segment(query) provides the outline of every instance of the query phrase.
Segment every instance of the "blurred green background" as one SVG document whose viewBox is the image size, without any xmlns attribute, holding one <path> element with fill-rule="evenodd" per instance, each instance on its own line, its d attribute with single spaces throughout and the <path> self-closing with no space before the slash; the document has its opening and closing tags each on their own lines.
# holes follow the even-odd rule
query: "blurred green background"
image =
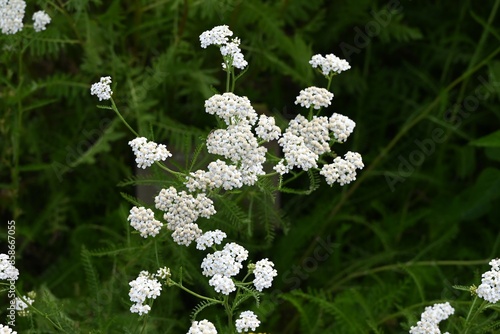
<svg viewBox="0 0 500 334">
<path fill-rule="evenodd" d="M 25 27 L 21 34 L 0 36 L 0 209 L 3 227 L 12 219 L 16 221 L 17 266 L 21 273 L 19 288 L 23 291 L 38 290 L 39 308 L 57 317 L 68 333 L 134 333 L 139 321 L 128 312 L 128 282 L 153 263 L 151 243 L 131 234 L 126 217 L 131 206 L 119 193 L 135 195 L 134 158 L 127 142 L 134 138 L 111 111 L 96 108 L 97 99 L 90 95 L 90 85 L 104 75 L 113 76 L 113 97 L 127 121 L 144 136 L 166 144 L 180 159 L 191 156 L 200 138 L 216 125 L 214 118 L 204 113 L 204 100 L 213 94 L 211 86 L 223 91 L 225 76 L 220 67 L 221 57 L 216 47 L 200 48 L 198 35 L 216 25 L 227 24 L 240 39 L 250 69 L 237 84 L 235 94 L 248 96 L 257 111 L 275 116 L 283 126 L 301 110 L 293 104 L 299 91 L 309 85 L 325 86 L 327 82 L 308 65 L 311 55 L 332 53 L 349 61 L 352 69 L 334 78 L 332 87 L 335 97 L 325 116 L 335 112 L 349 116 L 358 125 L 347 142 L 333 148 L 341 155 L 349 150 L 361 152 L 365 165 L 356 182 L 344 187 L 323 185 L 310 195 L 282 195 L 278 201 L 281 211 L 264 224 L 276 227 L 263 244 L 255 239 L 247 245 L 255 258 L 272 258 L 280 275 L 256 312 L 263 323 L 259 330 L 268 333 L 405 333 L 418 319 L 425 305 L 446 299 L 456 306 L 471 297 L 451 286 L 477 284 L 489 260 L 499 255 L 500 189 L 500 50 L 499 1 L 439 1 L 213 0 L 119 1 L 55 0 L 27 2 L 26 21 L 34 11 L 44 8 L 53 19 L 46 31 L 37 34 Z M 189 325 L 189 315 L 196 302 L 181 292 L 165 288 L 147 321 L 147 333 L 185 333 Z M 200 254 L 165 241 L 159 245 L 166 264 L 185 266 L 187 282 L 197 280 Z M 18 333 L 54 333 L 52 325 L 42 318 L 20 319 Z M 7 240 L 7 228 L 0 228 L 0 240 Z M 308 188 L 307 178 L 297 183 L 297 187 Z M 456 317 L 465 316 L 458 306 Z M 206 311 L 207 319 L 218 313 Z"/>
</svg>

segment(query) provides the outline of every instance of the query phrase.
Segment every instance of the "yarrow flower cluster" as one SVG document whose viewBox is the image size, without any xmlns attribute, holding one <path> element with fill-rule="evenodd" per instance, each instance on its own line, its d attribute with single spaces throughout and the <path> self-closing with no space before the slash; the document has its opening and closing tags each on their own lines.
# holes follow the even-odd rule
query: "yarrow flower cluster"
<svg viewBox="0 0 500 334">
<path fill-rule="evenodd" d="M 224 246 L 223 250 L 208 254 L 203 260 L 201 266 L 203 275 L 210 277 L 209 284 L 214 287 L 215 291 L 222 294 L 227 295 L 236 290 L 236 287 L 231 277 L 237 275 L 242 267 L 241 262 L 247 259 L 248 255 L 248 251 L 241 246 L 235 243 L 229 243 Z"/>
<path fill-rule="evenodd" d="M 329 119 L 328 127 L 333 134 L 336 140 L 341 143 L 345 142 L 349 136 L 353 131 L 356 125 L 357 124 L 346 116 L 336 113 L 334 113 Z"/>
<path fill-rule="evenodd" d="M 440 334 L 439 323 L 447 318 L 454 313 L 454 309 L 447 301 L 446 303 L 436 304 L 435 305 L 426 307 L 424 312 L 422 313 L 420 322 L 419 320 L 416 326 L 412 326 L 409 333 L 412 334 Z M 443 334 L 449 334 L 448 332 Z"/>
<path fill-rule="evenodd" d="M 210 45 L 215 45 L 219 46 L 224 45 L 228 42 L 228 37 L 234 35 L 227 25 L 220 25 L 222 26 L 217 26 L 212 29 L 208 31 L 203 32 L 200 36 L 201 47 L 204 48 L 208 47 Z"/>
<path fill-rule="evenodd" d="M 166 227 L 173 232 L 172 236 L 174 241 L 178 244 L 188 246 L 202 234 L 201 230 L 195 222 L 200 217 L 209 218 L 216 213 L 212 200 L 203 193 L 201 193 L 194 197 L 184 191 L 179 192 L 173 187 L 166 189 L 162 189 L 159 194 L 155 197 L 155 205 L 157 209 L 165 211 L 164 218 L 167 222 Z"/>
<path fill-rule="evenodd" d="M 155 219 L 154 213 L 151 209 L 147 209 L 143 207 L 138 207 L 134 206 L 130 211 L 130 213 L 128 217 L 128 221 L 130 221 L 130 225 L 135 229 L 140 232 L 141 237 L 146 238 L 149 236 L 153 237 L 157 235 L 164 224 Z"/>
<path fill-rule="evenodd" d="M 167 229 L 172 231 L 172 238 L 177 244 L 188 246 L 195 240 L 197 249 L 217 248 L 228 235 L 220 230 L 203 232 L 196 222 L 200 217 L 208 219 L 216 213 L 212 200 L 208 196 L 216 192 L 211 190 L 221 189 L 228 191 L 255 184 L 259 176 L 265 174 L 263 165 L 266 161 L 267 148 L 260 144 L 267 141 L 277 140 L 283 151 L 284 158 L 273 168 L 282 175 L 297 167 L 306 170 L 317 168 L 320 155 L 331 152 L 330 141 L 344 142 L 356 126 L 349 118 L 338 114 L 333 114 L 330 118 L 323 116 L 310 116 L 309 119 L 299 115 L 292 119 L 283 134 L 273 117 L 257 114 L 247 97 L 237 95 L 231 92 L 216 94 L 205 101 L 205 111 L 225 122 L 223 128 L 212 130 L 205 141 L 208 153 L 222 157 L 209 163 L 205 170 L 199 170 L 189 173 L 183 183 L 187 190 L 178 191 L 174 186 L 161 190 L 155 198 L 155 208 L 164 212 L 163 217 Z M 203 275 L 209 278 L 209 284 L 216 292 L 226 296 L 240 288 L 239 293 L 251 293 L 244 287 L 250 282 L 239 282 L 235 277 L 243 267 L 242 262 L 248 259 L 248 251 L 242 246 L 234 242 L 225 244 L 223 248 L 207 254 L 200 265 Z M 238 78 L 230 67 L 243 69 L 248 65 L 241 52 L 239 38 L 232 38 L 233 32 L 225 24 L 200 34 L 200 42 L 203 49 L 212 44 L 218 46 L 224 59 L 223 67 L 228 73 L 228 89 Z M 181 286 L 170 278 L 170 268 L 161 268 L 155 275 L 143 270 L 135 280 L 130 282 L 129 300 L 134 303 L 130 309 L 132 313 L 147 314 L 151 309 L 147 299 L 154 299 L 160 295 L 161 285 L 158 280 L 163 280 L 168 285 Z M 357 169 L 364 168 L 361 157 L 358 153 L 348 152 L 344 159 L 337 157 L 332 165 L 325 165 L 321 171 L 330 185 L 335 182 L 346 184 L 355 179 Z M 139 169 L 149 167 L 156 161 L 162 161 L 171 156 L 165 145 L 150 142 L 143 136 L 129 142 L 136 157 Z M 128 218 L 132 227 L 141 233 L 141 237 L 156 236 L 164 225 L 155 219 L 153 210 L 134 206 Z M 277 272 L 272 261 L 266 258 L 248 266 L 249 272 L 254 274 L 253 285 L 258 292 L 271 287 Z M 306 108 L 320 109 L 330 105 L 334 95 L 325 88 L 310 87 L 301 91 L 295 102 Z M 314 68 L 320 66 L 327 75 L 348 69 L 349 65 L 330 57 L 317 55 L 310 61 Z M 238 333 L 256 330 L 261 323 L 252 311 L 246 311 L 241 313 L 235 324 Z M 100 100 L 111 99 L 111 77 L 103 77 L 100 82 L 92 85 L 90 94 L 98 96 Z M 213 334 L 218 332 L 209 320 L 192 321 L 189 333 Z"/>
<path fill-rule="evenodd" d="M 259 175 L 264 175 L 263 163 L 267 160 L 265 156 L 267 149 L 259 144 L 257 139 L 253 133 L 250 125 L 246 124 L 238 124 L 236 125 L 230 125 L 225 129 L 218 129 L 210 133 L 206 141 L 207 149 L 209 153 L 219 155 L 231 161 L 234 165 L 238 166 L 238 169 L 241 174 L 241 182 L 245 185 L 254 185 Z"/>
<path fill-rule="evenodd" d="M 131 147 L 136 157 L 135 161 L 136 161 L 138 167 L 144 169 L 151 166 L 155 161 L 163 161 L 172 156 L 173 155 L 169 152 L 164 144 L 158 144 L 152 141 L 148 141 L 145 137 L 138 137 L 128 143 Z"/>
<path fill-rule="evenodd" d="M 329 54 L 325 56 L 318 54 L 313 56 L 309 63 L 311 64 L 313 68 L 320 68 L 323 75 L 327 77 L 331 75 L 338 74 L 351 68 L 351 67 L 347 61 L 336 56 L 332 54 Z"/>
<path fill-rule="evenodd" d="M 260 324 L 260 322 L 254 312 L 250 311 L 245 311 L 240 314 L 240 316 L 236 321 L 236 328 L 238 333 L 247 332 L 251 329 L 253 331 L 257 330 L 256 329 Z"/>
<path fill-rule="evenodd" d="M 219 47 L 221 53 L 224 58 L 223 68 L 227 70 L 227 66 L 232 66 L 239 69 L 244 69 L 248 64 L 243 55 L 239 47 L 240 43 L 240 38 L 234 38 L 230 41 L 229 38 L 233 33 L 226 24 L 225 25 L 217 26 L 210 30 L 202 33 L 199 38 L 200 38 L 201 47 L 205 48 L 210 45 L 215 45 Z"/>
<path fill-rule="evenodd" d="M 291 168 L 298 167 L 304 170 L 308 170 L 312 168 L 317 168 L 317 162 L 321 154 L 325 153 L 330 151 L 329 121 L 327 117 L 321 116 L 314 116 L 309 122 L 303 115 L 297 115 L 295 119 L 291 120 L 285 132 L 278 142 L 283 149 L 284 159 L 277 164 L 274 168 L 278 173 L 283 174 L 288 173 Z"/>
<path fill-rule="evenodd" d="M 225 162 L 218 159 L 212 162 L 208 166 L 208 171 L 198 170 L 195 172 L 191 172 L 187 178 L 185 184 L 189 191 L 202 190 L 202 191 L 211 190 L 218 188 L 222 188 L 225 190 L 230 190 L 240 188 L 243 186 L 243 176 L 236 166 L 232 165 L 227 165 Z"/>
<path fill-rule="evenodd" d="M 481 283 L 477 289 L 476 292 L 479 297 L 493 304 L 496 303 L 500 300 L 500 259 L 492 259 L 489 263 L 491 270 L 486 272 L 482 274 L 482 279 Z"/>
<path fill-rule="evenodd" d="M 194 321 L 191 326 L 187 334 L 217 334 L 217 331 L 215 327 L 210 321 L 206 320 L 202 320 L 200 321 Z"/>
<path fill-rule="evenodd" d="M 22 30 L 23 26 L 23 20 L 25 12 L 26 5 L 25 1 L 19 0 L 0 0 L 0 28 L 3 34 L 14 34 Z"/>
<path fill-rule="evenodd" d="M 254 287 L 255 285 L 256 290 L 261 291 L 265 288 L 271 287 L 274 277 L 277 276 L 277 272 L 274 268 L 274 263 L 265 258 L 259 261 L 255 264 L 255 268 L 253 271 L 255 278 L 253 281 Z"/>
<path fill-rule="evenodd" d="M 16 310 L 20 316 L 26 316 L 29 314 L 28 305 L 32 305 L 34 301 L 34 299 L 30 298 L 30 294 L 33 298 L 34 296 L 34 292 L 28 294 L 28 296 L 23 296 L 22 299 L 18 297 L 15 298 L 15 308 Z"/>
<path fill-rule="evenodd" d="M 13 331 L 11 328 L 6 325 L 1 325 L 0 323 L 0 334 L 17 334 L 17 331 Z"/>
<path fill-rule="evenodd" d="M 112 80 L 110 76 L 105 76 L 107 77 L 101 77 L 99 82 L 97 83 L 92 84 L 91 89 L 91 95 L 96 95 L 99 99 L 99 101 L 106 100 L 110 100 L 111 96 L 113 93 L 110 86 L 112 82 Z"/>
<path fill-rule="evenodd" d="M 0 254 L 0 280 L 17 280 L 19 276 L 19 272 L 17 268 L 10 262 L 10 257 L 6 254 Z"/>
<path fill-rule="evenodd" d="M 270 117 L 265 115 L 260 115 L 258 123 L 255 129 L 257 136 L 261 139 L 265 141 L 278 140 L 281 134 L 281 129 L 277 126 L 276 126 L 274 117 Z"/>
<path fill-rule="evenodd" d="M 130 311 L 133 313 L 137 313 L 140 315 L 147 314 L 151 309 L 150 305 L 145 305 L 146 299 L 156 299 L 160 295 L 161 291 L 161 285 L 156 278 L 147 271 L 141 271 L 138 277 L 134 280 L 129 283 L 130 287 L 129 296 L 131 301 L 136 304 L 131 306 Z"/>
<path fill-rule="evenodd" d="M 345 159 L 338 157 L 335 158 L 332 164 L 326 164 L 321 168 L 320 174 L 324 176 L 326 180 L 327 184 L 332 185 L 336 182 L 342 186 L 348 184 L 356 179 L 357 174 L 355 169 L 362 169 L 364 166 L 361 156 L 359 153 L 349 151 L 344 155 Z"/>
<path fill-rule="evenodd" d="M 206 113 L 220 117 L 227 125 L 238 124 L 247 124 L 254 125 L 257 119 L 257 114 L 251 104 L 250 101 L 247 97 L 241 97 L 229 92 L 227 92 L 221 95 L 217 93 L 205 101 L 205 109 Z"/>
<path fill-rule="evenodd" d="M 213 231 L 208 231 L 203 234 L 195 240 L 197 244 L 196 248 L 200 250 L 204 250 L 209 247 L 211 247 L 215 244 L 221 244 L 222 240 L 227 237 L 226 233 L 218 229 Z"/>
<path fill-rule="evenodd" d="M 51 22 L 51 18 L 50 17 L 47 13 L 42 10 L 41 10 L 34 13 L 32 18 L 34 22 L 33 26 L 36 32 L 38 32 L 42 31 L 46 29 L 46 25 L 50 23 Z"/>
<path fill-rule="evenodd" d="M 296 99 L 295 104 L 299 104 L 303 107 L 309 108 L 312 107 L 315 109 L 319 109 L 322 107 L 328 107 L 331 103 L 332 98 L 333 100 L 334 94 L 330 92 L 326 89 L 312 86 L 300 91 L 299 95 Z"/>
</svg>

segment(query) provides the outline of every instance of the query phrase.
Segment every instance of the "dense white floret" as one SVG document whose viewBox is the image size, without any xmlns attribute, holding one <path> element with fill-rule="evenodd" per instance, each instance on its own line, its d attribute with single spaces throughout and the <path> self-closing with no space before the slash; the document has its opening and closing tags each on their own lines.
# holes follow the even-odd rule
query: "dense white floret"
<svg viewBox="0 0 500 334">
<path fill-rule="evenodd" d="M 212 323 L 207 320 L 202 320 L 200 321 L 194 321 L 191 326 L 187 334 L 217 334 L 217 331 L 215 327 Z"/>
<path fill-rule="evenodd" d="M 238 333 L 244 332 L 248 332 L 250 330 L 255 331 L 256 329 L 260 324 L 260 322 L 254 312 L 250 311 L 245 311 L 240 314 L 240 316 L 236 321 L 236 328 Z"/>
<path fill-rule="evenodd" d="M 332 98 L 333 100 L 334 94 L 325 89 L 312 86 L 300 91 L 299 95 L 296 99 L 295 104 L 299 104 L 303 107 L 309 108 L 312 107 L 315 109 L 319 109 L 322 107 L 328 107 L 331 103 Z"/>
<path fill-rule="evenodd" d="M 334 73 L 338 74 L 351 68 L 349 64 L 345 59 L 341 59 L 333 54 L 329 54 L 325 56 L 318 54 L 313 56 L 309 63 L 315 68 L 320 67 L 322 72 L 324 76 L 329 76 Z"/>
<path fill-rule="evenodd" d="M 34 22 L 33 27 L 36 32 L 38 32 L 42 31 L 46 29 L 46 25 L 50 23 L 51 22 L 51 18 L 50 17 L 47 13 L 42 10 L 41 10 L 34 13 L 32 18 Z"/>
<path fill-rule="evenodd" d="M 274 268 L 274 263 L 265 258 L 259 261 L 255 264 L 255 268 L 253 272 L 255 276 L 253 283 L 255 287 L 258 291 L 262 291 L 264 288 L 268 288 L 272 286 L 272 283 L 275 276 L 277 276 L 277 272 Z"/>
<path fill-rule="evenodd" d="M 498 302 L 500 299 L 500 259 L 494 259 L 489 262 L 491 270 L 486 272 L 482 274 L 482 279 L 481 283 L 477 289 L 476 292 L 479 297 L 493 304 Z"/>
</svg>

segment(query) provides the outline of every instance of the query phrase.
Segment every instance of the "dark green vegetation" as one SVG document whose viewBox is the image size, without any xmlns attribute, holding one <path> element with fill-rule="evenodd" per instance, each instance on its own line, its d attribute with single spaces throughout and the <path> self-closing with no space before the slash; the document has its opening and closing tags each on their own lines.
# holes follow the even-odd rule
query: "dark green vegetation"
<svg viewBox="0 0 500 334">
<path fill-rule="evenodd" d="M 340 155 L 349 150 L 361 152 L 365 165 L 356 182 L 344 187 L 328 187 L 323 179 L 311 195 L 281 194 L 277 213 L 269 195 L 257 197 L 251 218 L 247 217 L 248 202 L 239 207 L 227 205 L 209 226 L 222 226 L 233 240 L 240 241 L 256 259 L 270 257 L 280 274 L 255 311 L 264 324 L 258 330 L 270 333 L 407 333 L 428 304 L 449 300 L 457 312 L 440 327 L 458 334 L 469 307 L 470 295 L 451 286 L 478 284 L 489 260 L 499 256 L 500 188 L 500 138 L 500 52 L 499 1 L 420 1 L 232 0 L 111 1 L 55 0 L 38 2 L 54 20 L 43 33 L 24 32 L 13 36 L 0 35 L 0 213 L 0 239 L 5 241 L 7 220 L 16 220 L 17 265 L 21 273 L 18 289 L 39 292 L 35 305 L 69 333 L 135 333 L 146 324 L 144 333 L 185 333 L 190 325 L 190 314 L 197 301 L 177 289 L 165 288 L 144 322 L 129 313 L 128 284 L 142 270 L 156 271 L 157 258 L 175 273 L 183 266 L 185 284 L 207 294 L 214 292 L 206 283 L 200 284 L 200 252 L 175 245 L 166 232 L 156 242 L 133 234 L 126 220 L 136 185 L 165 177 L 156 169 L 147 170 L 146 176 L 136 177 L 132 152 L 126 143 L 134 137 L 110 110 L 97 109 L 98 100 L 90 94 L 90 85 L 104 75 L 113 76 L 113 97 L 125 118 L 140 134 L 168 145 L 182 169 L 199 143 L 199 139 L 216 125 L 214 118 L 204 113 L 203 101 L 213 94 L 210 86 L 223 91 L 225 77 L 220 68 L 221 59 L 217 48 L 200 49 L 198 35 L 216 25 L 227 24 L 240 39 L 250 70 L 238 81 L 235 93 L 248 96 L 256 110 L 287 120 L 302 110 L 293 104 L 299 90 L 311 85 L 325 86 L 324 78 L 313 71 L 308 62 L 312 55 L 332 53 L 349 60 L 352 69 L 333 79 L 335 99 L 324 115 L 337 112 L 348 116 L 358 124 L 347 143 L 333 147 Z M 50 321 L 36 316 L 17 320 L 19 333 L 56 333 Z M 201 318 L 224 321 L 222 311 L 212 308 L 200 313 Z M 310 186 L 306 174 L 294 186 L 303 190 Z M 478 321 L 497 316 L 490 309 Z M 164 187 L 177 180 L 163 181 Z"/>
</svg>

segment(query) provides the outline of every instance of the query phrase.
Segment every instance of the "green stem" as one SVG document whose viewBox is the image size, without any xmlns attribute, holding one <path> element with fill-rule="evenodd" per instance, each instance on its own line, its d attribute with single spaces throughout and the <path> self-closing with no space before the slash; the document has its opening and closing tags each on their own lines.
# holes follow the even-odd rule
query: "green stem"
<svg viewBox="0 0 500 334">
<path fill-rule="evenodd" d="M 19 299 L 20 299 L 27 305 L 29 310 L 43 317 L 53 325 L 58 330 L 66 332 L 62 327 L 61 325 L 55 322 L 50 318 L 48 314 L 43 312 L 39 310 L 35 307 L 28 303 L 28 302 L 16 288 L 16 293 Z"/>
<path fill-rule="evenodd" d="M 126 121 L 118 110 L 118 109 L 113 99 L 114 98 L 110 98 L 110 100 L 112 104 L 112 108 L 118 116 L 120 119 L 127 127 L 136 137 L 139 137 L 139 135 Z"/>
<path fill-rule="evenodd" d="M 223 301 L 200 295 L 191 290 L 176 282 L 169 278 L 168 283 L 178 287 L 194 296 L 198 298 L 216 303 L 223 304 Z"/>
<path fill-rule="evenodd" d="M 226 92 L 230 92 L 230 75 L 231 75 L 230 71 L 230 67 L 228 63 L 229 62 L 225 62 L 226 66 Z"/>
<path fill-rule="evenodd" d="M 469 311 L 465 320 L 465 325 L 464 323 L 465 329 L 464 334 L 466 334 L 468 332 L 469 326 L 469 321 L 471 317 L 474 307 L 479 296 L 475 295 L 473 302 L 469 310 Z"/>
<path fill-rule="evenodd" d="M 185 178 L 186 175 L 183 173 L 174 171 L 169 168 L 163 164 L 158 161 L 155 161 L 155 164 L 164 170 L 170 173 L 179 177 Z"/>
<path fill-rule="evenodd" d="M 233 318 L 233 307 L 230 307 L 229 304 L 228 299 L 229 301 L 229 296 L 225 296 L 224 299 L 223 305 L 224 305 L 228 318 L 228 322 L 229 332 L 227 333 L 234 333 Z"/>
</svg>

